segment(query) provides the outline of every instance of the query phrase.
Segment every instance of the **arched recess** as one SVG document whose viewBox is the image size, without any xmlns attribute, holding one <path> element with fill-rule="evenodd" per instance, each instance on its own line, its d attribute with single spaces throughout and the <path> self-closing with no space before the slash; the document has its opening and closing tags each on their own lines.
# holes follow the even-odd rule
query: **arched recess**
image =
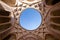
<svg viewBox="0 0 60 40">
<path fill-rule="evenodd" d="M 60 38 L 60 2 L 56 4 L 51 8 L 49 10 L 47 13 L 47 17 L 45 21 L 46 21 L 46 25 L 47 27 L 48 33 L 53 34 L 51 35 L 56 36 L 54 37 L 60 40 L 59 36 Z"/>
<path fill-rule="evenodd" d="M 0 8 L 0 35 L 1 39 L 5 38 L 10 32 L 12 30 L 10 29 L 14 27 L 12 27 L 13 22 L 12 21 L 11 12 L 5 10 Z M 0 5 L 0 7 L 1 7 L 1 6 Z"/>
</svg>

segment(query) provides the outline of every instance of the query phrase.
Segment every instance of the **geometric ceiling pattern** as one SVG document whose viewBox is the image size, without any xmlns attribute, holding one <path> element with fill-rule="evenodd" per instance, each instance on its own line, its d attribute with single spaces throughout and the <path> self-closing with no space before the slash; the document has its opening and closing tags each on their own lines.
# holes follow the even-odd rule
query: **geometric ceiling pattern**
<svg viewBox="0 0 60 40">
<path fill-rule="evenodd" d="M 22 0 L 24 1 L 20 0 L 0 0 L 0 40 L 60 40 L 60 20 L 59 22 L 60 18 L 60 1 L 56 1 L 56 2 L 53 0 L 48 0 L 50 1 L 46 0 Z M 42 22 L 40 26 L 35 30 L 31 30 L 30 32 L 30 30 L 26 30 L 21 27 L 21 25 L 19 25 L 19 19 L 21 12 L 25 9 L 27 8 L 33 8 L 39 11 L 40 13 L 41 11 L 42 18 Z"/>
</svg>

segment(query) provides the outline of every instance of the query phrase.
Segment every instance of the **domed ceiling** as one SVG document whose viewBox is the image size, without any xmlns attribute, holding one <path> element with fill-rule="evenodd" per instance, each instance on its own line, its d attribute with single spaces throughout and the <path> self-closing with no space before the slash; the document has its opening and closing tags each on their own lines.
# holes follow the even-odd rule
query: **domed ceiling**
<svg viewBox="0 0 60 40">
<path fill-rule="evenodd" d="M 54 1 L 56 0 L 0 0 L 0 40 L 60 40 L 60 1 L 58 0 Z M 36 29 L 35 27 L 36 25 Z"/>
</svg>

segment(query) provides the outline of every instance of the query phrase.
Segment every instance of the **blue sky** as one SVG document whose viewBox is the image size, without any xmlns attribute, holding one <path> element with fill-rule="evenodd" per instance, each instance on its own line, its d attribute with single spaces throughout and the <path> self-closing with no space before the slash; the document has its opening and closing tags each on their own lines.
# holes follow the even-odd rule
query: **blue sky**
<svg viewBox="0 0 60 40">
<path fill-rule="evenodd" d="M 42 21 L 42 17 L 39 11 L 36 10 L 32 8 L 28 8 L 24 10 L 23 10 L 20 16 L 20 24 L 24 29 L 29 30 L 33 30 L 38 28 Z"/>
</svg>

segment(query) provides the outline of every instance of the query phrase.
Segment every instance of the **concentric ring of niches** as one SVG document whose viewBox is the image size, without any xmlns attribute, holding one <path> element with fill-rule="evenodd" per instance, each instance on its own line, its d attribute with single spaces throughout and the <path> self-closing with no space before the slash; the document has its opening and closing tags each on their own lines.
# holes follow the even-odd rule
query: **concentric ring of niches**
<svg viewBox="0 0 60 40">
<path fill-rule="evenodd" d="M 15 25 L 17 26 L 15 26 L 19 31 L 17 32 L 22 34 L 24 35 L 20 35 L 22 36 L 29 33 L 35 33 L 37 36 L 39 33 L 39 36 L 43 36 L 43 31 L 44 33 L 43 28 L 44 26 L 45 28 L 44 22 L 45 20 L 42 21 L 43 26 L 42 24 L 41 27 L 38 27 L 40 28 L 33 31 L 32 29 L 32 32 L 27 30 L 24 30 L 21 26 L 20 28 L 19 22 L 19 18 L 20 14 L 24 9 L 29 8 L 33 8 L 41 12 L 41 13 L 44 18 L 43 11 L 43 3 L 41 2 L 31 5 L 23 4 L 21 3 L 15 10 L 17 11 L 15 12 L 14 13 L 16 21 Z M 18 14 L 18 15 L 17 16 L 17 14 Z M 39 31 L 39 32 L 38 33 L 38 31 Z M 26 34 L 24 34 L 24 33 L 25 33 Z"/>
<path fill-rule="evenodd" d="M 19 22 L 19 18 L 20 14 L 24 9 L 29 8 L 33 8 L 41 12 L 42 15 L 43 13 L 43 8 L 42 4 L 43 6 L 42 2 L 40 2 L 32 5 L 22 4 L 18 6 L 15 10 L 16 10 L 15 15 L 17 20 L 16 21 L 16 27 L 19 31 L 20 29 L 23 34 L 23 30 L 24 32 L 28 32 L 29 33 L 31 31 L 27 31 L 21 28 L 23 27 L 20 27 Z M 42 25 L 40 28 L 32 32 L 33 33 L 38 33 L 38 34 L 43 33 L 43 29 L 42 29 L 43 27 Z M 38 30 L 40 30 L 42 31 L 38 32 Z M 43 22 L 42 22 L 43 24 L 45 23 Z M 39 4 L 39 5 L 38 6 L 38 4 Z M 18 15 L 17 16 L 17 14 L 18 14 Z"/>
</svg>

